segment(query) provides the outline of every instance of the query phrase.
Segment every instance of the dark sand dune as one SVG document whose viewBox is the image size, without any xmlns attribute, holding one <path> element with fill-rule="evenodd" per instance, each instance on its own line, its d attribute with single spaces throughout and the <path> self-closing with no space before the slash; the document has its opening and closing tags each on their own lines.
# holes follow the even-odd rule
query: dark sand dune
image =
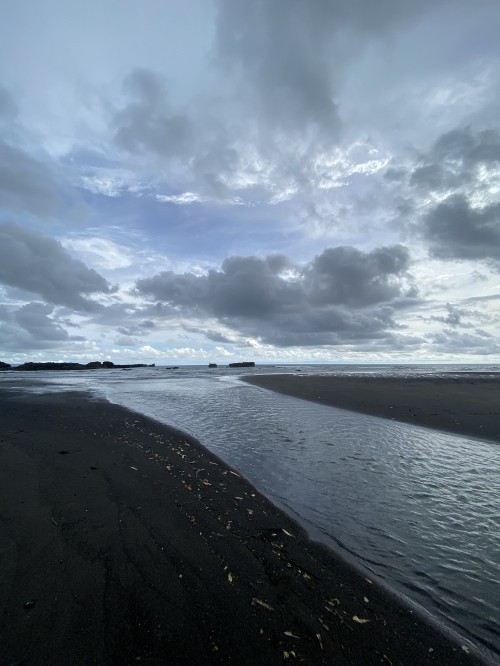
<svg viewBox="0 0 500 666">
<path fill-rule="evenodd" d="M 0 664 L 71 666 L 145 664 L 312 664 L 413 666 L 479 664 L 481 660 L 441 633 L 416 613 L 321 546 L 310 542 L 298 526 L 239 476 L 192 439 L 137 414 L 77 393 L 30 395 L 17 389 L 0 393 L 1 434 L 0 439 Z"/>
</svg>

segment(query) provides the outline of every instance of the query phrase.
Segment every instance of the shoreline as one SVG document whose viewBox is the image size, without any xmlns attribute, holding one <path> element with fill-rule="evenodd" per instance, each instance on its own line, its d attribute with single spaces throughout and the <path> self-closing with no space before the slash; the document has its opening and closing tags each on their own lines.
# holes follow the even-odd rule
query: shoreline
<svg viewBox="0 0 500 666">
<path fill-rule="evenodd" d="M 163 663 L 190 664 L 278 664 L 288 661 L 305 664 L 477 664 L 489 662 L 464 641 L 457 643 L 448 634 L 325 547 L 310 540 L 301 527 L 195 439 L 144 416 L 80 392 L 32 394 L 17 389 L 1 389 L 0 479 L 2 556 L 0 575 L 0 654 L 2 663 L 57 664 L 102 664 Z"/>
<path fill-rule="evenodd" d="M 283 374 L 244 376 L 241 380 L 256 386 L 294 397 L 330 406 L 446 432 L 500 443 L 500 377 L 485 377 L 470 372 L 459 377 L 427 377 L 409 378 L 387 377 Z"/>
</svg>

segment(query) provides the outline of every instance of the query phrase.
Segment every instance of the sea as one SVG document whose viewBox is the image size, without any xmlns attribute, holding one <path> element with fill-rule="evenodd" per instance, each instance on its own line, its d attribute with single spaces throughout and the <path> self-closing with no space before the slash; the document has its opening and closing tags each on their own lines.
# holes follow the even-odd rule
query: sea
<svg viewBox="0 0 500 666">
<path fill-rule="evenodd" d="M 286 373 L 414 377 L 423 376 L 459 376 L 470 371 L 488 376 L 500 372 L 499 365 L 273 365 L 251 368 L 192 366 L 52 372 L 1 372 L 0 385 L 26 385 L 35 392 L 84 390 L 189 433 L 248 479 L 262 493 L 297 520 L 309 534 L 406 599 L 412 605 L 457 635 L 466 651 L 472 644 L 500 664 L 500 445 L 490 441 L 455 435 L 317 404 L 276 393 L 240 381 L 247 374 Z"/>
</svg>

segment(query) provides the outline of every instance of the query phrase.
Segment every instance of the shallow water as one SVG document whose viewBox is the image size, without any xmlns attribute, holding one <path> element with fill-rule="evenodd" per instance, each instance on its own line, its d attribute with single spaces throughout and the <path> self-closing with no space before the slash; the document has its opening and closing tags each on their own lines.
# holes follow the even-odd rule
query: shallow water
<svg viewBox="0 0 500 666">
<path fill-rule="evenodd" d="M 257 488 L 301 521 L 312 534 L 359 564 L 476 644 L 500 654 L 500 547 L 500 447 L 495 443 L 455 436 L 295 399 L 239 382 L 240 370 L 191 368 L 169 371 L 159 367 L 124 372 L 119 370 L 77 373 L 44 373 L 44 377 L 60 390 L 78 387 L 92 390 L 109 399 L 189 432 L 233 466 L 241 471 Z M 442 374 L 442 368 L 383 368 L 386 375 Z M 378 367 L 335 369 L 335 373 L 382 373 Z M 300 366 L 305 372 L 332 372 L 331 368 Z M 19 380 L 20 374 L 10 373 L 0 378 L 6 382 Z M 42 379 L 41 373 L 29 373 L 34 380 Z"/>
</svg>

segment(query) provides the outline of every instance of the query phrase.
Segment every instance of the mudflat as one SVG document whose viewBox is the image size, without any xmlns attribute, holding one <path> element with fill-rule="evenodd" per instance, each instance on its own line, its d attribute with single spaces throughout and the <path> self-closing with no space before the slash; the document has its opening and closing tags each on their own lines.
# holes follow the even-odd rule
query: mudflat
<svg viewBox="0 0 500 666">
<path fill-rule="evenodd" d="M 31 394 L 18 388 L 0 390 L 0 664 L 72 666 L 146 664 L 299 664 L 376 665 L 459 665 L 487 663 L 473 649 L 450 637 L 410 607 L 324 547 L 310 541 L 297 524 L 257 492 L 247 481 L 190 437 L 130 411 L 80 393 Z"/>
<path fill-rule="evenodd" d="M 453 376 L 408 378 L 364 376 L 302 375 L 296 374 L 264 375 L 245 377 L 245 381 L 261 387 L 299 398 L 349 410 L 458 434 L 500 442 L 500 375 L 483 376 L 470 373 L 459 377 Z"/>
</svg>

